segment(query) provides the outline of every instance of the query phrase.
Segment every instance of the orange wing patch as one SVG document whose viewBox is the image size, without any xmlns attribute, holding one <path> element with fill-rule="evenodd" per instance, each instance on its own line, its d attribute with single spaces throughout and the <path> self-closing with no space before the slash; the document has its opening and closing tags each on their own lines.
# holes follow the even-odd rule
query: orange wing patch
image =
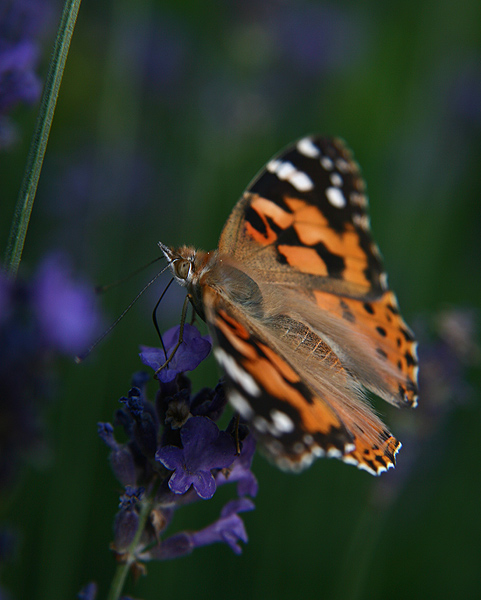
<svg viewBox="0 0 481 600">
<path fill-rule="evenodd" d="M 416 348 L 417 344 L 411 331 L 400 315 L 395 295 L 390 291 L 385 292 L 380 298 L 373 301 L 365 301 L 342 297 L 317 290 L 313 292 L 318 306 L 323 309 L 340 316 L 355 326 L 357 330 L 363 333 L 365 338 L 371 340 L 373 348 L 380 360 L 389 362 L 395 367 L 394 372 L 398 373 L 397 377 L 386 375 L 393 399 L 397 404 L 417 406 L 417 383 L 418 364 Z"/>
</svg>

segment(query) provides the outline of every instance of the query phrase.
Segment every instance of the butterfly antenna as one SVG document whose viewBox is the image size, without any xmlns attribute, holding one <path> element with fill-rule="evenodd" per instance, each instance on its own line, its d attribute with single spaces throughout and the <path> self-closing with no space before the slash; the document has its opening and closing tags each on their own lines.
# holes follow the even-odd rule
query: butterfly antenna
<svg viewBox="0 0 481 600">
<path fill-rule="evenodd" d="M 174 276 L 167 285 L 158 300 L 153 310 L 152 315 L 153 323 L 159 337 L 166 361 L 168 359 L 166 350 L 160 330 L 158 325 L 157 316 L 157 312 L 159 305 L 170 286 L 174 280 Z M 170 261 L 169 263 L 168 267 L 170 265 Z"/>
<path fill-rule="evenodd" d="M 99 285 L 95 286 L 95 292 L 100 294 L 105 292 L 110 289 L 124 283 L 132 278 L 136 275 L 144 270 L 151 265 L 160 260 L 162 260 L 165 258 L 163 256 L 159 256 L 140 267 L 126 276 L 116 281 L 109 284 Z"/>
<path fill-rule="evenodd" d="M 114 328 L 128 312 L 149 287 L 156 281 L 159 276 L 169 268 L 170 262 L 150 280 L 135 297 L 116 320 L 93 342 L 84 352 L 76 356 L 75 361 L 77 364 L 83 361 Z M 162 299 L 163 293 L 161 297 Z"/>
</svg>

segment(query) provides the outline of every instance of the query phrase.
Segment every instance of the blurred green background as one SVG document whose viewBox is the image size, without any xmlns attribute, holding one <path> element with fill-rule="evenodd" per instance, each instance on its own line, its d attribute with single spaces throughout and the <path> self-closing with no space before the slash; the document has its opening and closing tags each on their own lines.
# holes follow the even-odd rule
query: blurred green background
<svg viewBox="0 0 481 600">
<path fill-rule="evenodd" d="M 214 249 L 223 223 L 246 185 L 268 159 L 289 142 L 310 132 L 343 137 L 354 151 L 367 181 L 374 235 L 384 255 L 391 284 L 410 324 L 448 306 L 481 306 L 481 3 L 477 0 L 454 3 L 444 0 L 340 2 L 273 1 L 83 0 L 74 35 L 25 248 L 22 273 L 31 273 L 48 250 L 61 249 L 70 255 L 77 270 L 96 282 L 112 282 L 158 255 L 157 241 Z M 126 590 L 140 598 L 335 598 L 476 598 L 481 596 L 481 479 L 478 456 L 480 426 L 479 373 L 470 377 L 474 392 L 469 401 L 456 403 L 433 435 L 428 419 L 379 408 L 405 445 L 398 458 L 398 468 L 379 480 L 337 461 L 321 460 L 300 476 L 281 473 L 258 455 L 253 466 L 260 485 L 255 511 L 243 515 L 250 540 L 239 558 L 221 544 L 197 550 L 188 558 L 148 565 L 148 574 Z M 108 467 L 108 451 L 96 434 L 97 421 L 111 421 L 120 397 L 128 392 L 131 374 L 140 368 L 138 344 L 156 345 L 150 313 L 164 283 L 157 284 L 83 365 L 62 362 L 57 395 L 46 416 L 48 449 L 24 474 L 10 507 L 8 519 L 22 532 L 16 560 L 3 570 L 3 585 L 15 599 L 73 598 L 83 584 L 95 579 L 104 598 L 115 567 L 109 547 L 120 487 Z M 14 113 L 19 142 L 0 156 L 0 241 L 4 249 L 37 109 L 19 106 Z M 216 518 L 229 492 L 223 489 L 212 500 L 179 510 L 169 531 L 202 527 Z M 106 323 L 117 316 L 157 267 L 103 296 Z M 163 328 L 179 322 L 183 291 L 171 289 L 161 308 Z M 60 12 L 59 2 L 53 5 L 50 27 L 42 41 L 44 76 Z M 196 387 L 215 384 L 218 374 L 212 358 L 193 377 Z M 428 440 L 407 473 L 402 462 L 415 435 Z"/>
</svg>

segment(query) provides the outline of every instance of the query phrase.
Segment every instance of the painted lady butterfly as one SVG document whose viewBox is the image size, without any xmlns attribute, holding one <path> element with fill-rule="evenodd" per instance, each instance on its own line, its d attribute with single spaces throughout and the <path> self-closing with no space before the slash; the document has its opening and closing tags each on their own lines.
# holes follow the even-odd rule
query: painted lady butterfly
<svg viewBox="0 0 481 600">
<path fill-rule="evenodd" d="M 400 445 L 366 402 L 363 387 L 396 406 L 417 406 L 417 359 L 415 337 L 401 317 L 394 293 L 389 290 L 379 250 L 371 238 L 363 180 L 349 150 L 339 140 L 319 137 L 305 137 L 273 158 L 253 181 L 234 208 L 221 234 L 218 250 L 205 252 L 184 246 L 175 250 L 160 243 L 177 283 L 187 288 L 188 296 L 197 313 L 206 321 L 214 342 L 214 355 L 227 377 L 227 394 L 232 405 L 249 424 L 269 456 L 283 469 L 300 470 L 308 466 L 316 456 L 334 456 L 376 475 L 394 466 Z"/>
</svg>

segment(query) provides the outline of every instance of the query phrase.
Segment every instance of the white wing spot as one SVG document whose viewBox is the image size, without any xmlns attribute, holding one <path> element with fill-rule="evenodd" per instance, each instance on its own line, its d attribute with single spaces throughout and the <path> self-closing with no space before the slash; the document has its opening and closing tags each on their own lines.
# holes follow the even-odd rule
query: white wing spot
<svg viewBox="0 0 481 600">
<path fill-rule="evenodd" d="M 239 392 L 235 390 L 231 390 L 228 394 L 228 398 L 234 409 L 243 417 L 247 419 L 251 419 L 254 413 L 252 408 L 248 402 Z"/>
<path fill-rule="evenodd" d="M 280 179 L 288 182 L 299 191 L 304 192 L 312 190 L 314 188 L 314 184 L 307 174 L 296 169 L 293 164 L 287 161 L 285 163 L 278 160 L 272 160 L 267 165 L 267 170 L 272 173 L 277 175 Z"/>
<path fill-rule="evenodd" d="M 219 363 L 230 377 L 243 388 L 245 392 L 252 396 L 260 396 L 261 392 L 259 387 L 252 376 L 248 373 L 237 363 L 233 357 L 228 354 L 221 348 L 215 348 L 214 354 Z"/>
<path fill-rule="evenodd" d="M 270 413 L 275 429 L 281 433 L 291 433 L 294 429 L 294 424 L 291 418 L 285 413 L 275 409 L 271 409 Z"/>
<path fill-rule="evenodd" d="M 288 180 L 296 173 L 296 169 L 292 163 L 288 162 L 280 163 L 276 170 L 276 173 L 279 178 L 284 180 Z"/>
<path fill-rule="evenodd" d="M 327 456 L 331 458 L 341 458 L 343 455 L 341 451 L 339 449 L 335 448 L 330 448 L 327 452 Z"/>
<path fill-rule="evenodd" d="M 343 180 L 341 176 L 337 173 L 333 173 L 330 175 L 330 179 L 333 186 L 337 187 L 341 187 L 343 184 Z"/>
<path fill-rule="evenodd" d="M 292 448 L 294 452 L 294 453 L 299 455 L 305 452 L 306 450 L 306 448 L 302 442 L 297 442 L 293 444 Z"/>
<path fill-rule="evenodd" d="M 320 151 L 314 144 L 311 139 L 307 138 L 302 138 L 297 144 L 297 150 L 302 154 L 310 158 L 316 158 L 320 156 Z"/>
<path fill-rule="evenodd" d="M 329 158 L 325 156 L 322 156 L 320 160 L 321 166 L 326 170 L 331 170 L 334 168 L 334 164 L 332 160 Z"/>
<path fill-rule="evenodd" d="M 355 225 L 364 230 L 367 231 L 370 229 L 370 224 L 369 219 L 366 214 L 358 215 L 360 214 L 357 214 L 353 215 L 353 221 Z"/>
<path fill-rule="evenodd" d="M 345 160 L 339 157 L 336 161 L 336 165 L 340 172 L 345 173 L 349 172 L 350 171 L 350 167 L 349 163 Z"/>
<path fill-rule="evenodd" d="M 328 187 L 325 192 L 327 198 L 331 205 L 337 208 L 343 208 L 347 205 L 345 197 L 340 189 L 335 187 Z"/>
<path fill-rule="evenodd" d="M 303 172 L 298 171 L 290 177 L 289 182 L 299 191 L 304 192 L 312 190 L 314 187 L 312 180 Z"/>
<path fill-rule="evenodd" d="M 350 196 L 350 202 L 354 205 L 356 205 L 362 208 L 366 207 L 367 203 L 366 196 L 357 192 L 351 192 L 349 198 Z"/>
<path fill-rule="evenodd" d="M 388 283 L 387 274 L 384 272 L 382 272 L 379 277 L 380 281 L 380 285 L 383 290 L 387 290 L 388 288 Z"/>
<path fill-rule="evenodd" d="M 269 429 L 269 425 L 267 421 L 264 417 L 260 416 L 256 416 L 253 420 L 253 424 L 256 429 L 261 433 L 267 433 Z"/>
</svg>

